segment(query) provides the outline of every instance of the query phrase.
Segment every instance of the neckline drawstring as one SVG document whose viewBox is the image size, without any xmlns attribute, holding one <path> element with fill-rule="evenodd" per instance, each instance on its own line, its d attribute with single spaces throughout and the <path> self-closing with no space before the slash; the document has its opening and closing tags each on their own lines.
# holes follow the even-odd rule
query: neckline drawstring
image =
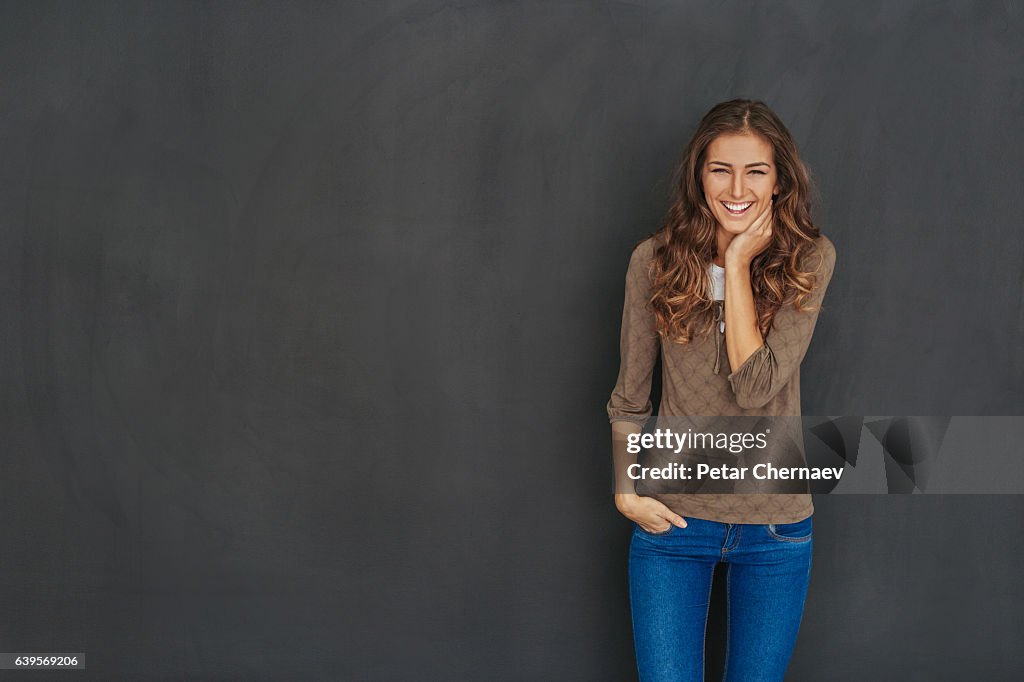
<svg viewBox="0 0 1024 682">
<path fill-rule="evenodd" d="M 715 375 L 720 373 L 721 344 L 722 336 L 724 333 L 724 302 L 720 300 L 715 300 L 715 310 L 714 327 L 713 332 L 715 336 L 716 348 L 716 356 L 714 370 Z"/>
</svg>

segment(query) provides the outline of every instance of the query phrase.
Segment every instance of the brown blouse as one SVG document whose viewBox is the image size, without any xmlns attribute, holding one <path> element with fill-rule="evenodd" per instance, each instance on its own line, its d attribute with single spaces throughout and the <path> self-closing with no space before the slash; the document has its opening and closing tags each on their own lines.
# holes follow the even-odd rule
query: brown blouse
<svg viewBox="0 0 1024 682">
<path fill-rule="evenodd" d="M 653 413 L 650 397 L 652 377 L 659 350 L 662 355 L 662 396 L 657 415 L 716 416 L 800 416 L 800 364 L 808 348 L 835 263 L 835 248 L 824 234 L 815 241 L 816 249 L 803 261 L 801 270 L 817 270 L 814 291 L 804 304 L 815 309 L 800 313 L 792 303 L 779 309 L 764 344 L 733 371 L 725 349 L 725 334 L 716 321 L 712 333 L 683 344 L 668 341 L 656 334 L 654 314 L 645 303 L 651 289 L 648 268 L 654 252 L 654 236 L 635 247 L 628 265 L 620 340 L 620 366 L 617 381 L 607 404 L 607 414 L 613 425 L 613 455 L 617 472 L 617 492 L 622 492 L 620 471 L 630 456 L 624 455 L 624 431 L 637 431 Z M 787 494 L 664 494 L 651 494 L 680 515 L 728 523 L 791 523 L 804 519 L 814 511 L 810 493 Z M 714 309 L 719 319 L 724 319 L 724 303 L 716 300 Z"/>
</svg>

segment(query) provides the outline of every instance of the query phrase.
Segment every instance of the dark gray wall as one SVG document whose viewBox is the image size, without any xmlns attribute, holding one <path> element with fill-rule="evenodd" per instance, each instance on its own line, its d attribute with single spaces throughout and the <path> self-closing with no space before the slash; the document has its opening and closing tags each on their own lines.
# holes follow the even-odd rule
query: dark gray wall
<svg viewBox="0 0 1024 682">
<path fill-rule="evenodd" d="M 0 436 L 0 652 L 84 651 L 89 669 L 75 679 L 624 680 L 634 676 L 625 565 L 630 526 L 612 507 L 606 400 L 615 380 L 623 278 L 631 244 L 656 228 L 667 201 L 668 176 L 699 116 L 717 101 L 740 95 L 764 99 L 784 118 L 800 144 L 821 191 L 816 218 L 838 249 L 837 271 L 803 373 L 804 413 L 819 415 L 1008 415 L 1024 413 L 1024 242 L 1021 217 L 1022 11 L 1019 3 L 858 3 L 858 8 L 795 2 L 774 4 L 657 2 L 5 3 L 0 24 Z M 1022 497 L 818 497 L 814 571 L 791 680 L 1007 680 L 1024 674 Z"/>
</svg>

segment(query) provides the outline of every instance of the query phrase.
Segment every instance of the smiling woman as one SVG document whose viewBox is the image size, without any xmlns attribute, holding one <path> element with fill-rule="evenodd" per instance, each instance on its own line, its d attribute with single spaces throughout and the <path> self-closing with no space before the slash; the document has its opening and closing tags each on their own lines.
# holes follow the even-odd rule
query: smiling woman
<svg viewBox="0 0 1024 682">
<path fill-rule="evenodd" d="M 762 138 L 752 134 L 719 135 L 709 146 L 707 153 L 709 159 L 705 165 L 702 178 L 706 200 L 719 222 L 727 233 L 740 234 L 750 227 L 753 220 L 767 209 L 778 189 L 771 145 Z M 747 159 L 758 159 L 752 162 L 742 163 Z M 724 254 L 725 248 L 720 248 L 719 252 Z"/>
<path fill-rule="evenodd" d="M 653 369 L 660 351 L 663 371 L 659 416 L 795 416 L 800 414 L 800 364 L 808 348 L 835 261 L 835 248 L 810 220 L 809 175 L 785 126 L 764 103 L 735 99 L 713 107 L 701 121 L 675 174 L 676 198 L 661 229 L 636 245 L 628 265 L 620 342 L 621 369 L 606 410 L 612 425 L 617 509 L 635 523 L 629 561 L 630 594 L 637 661 L 641 680 L 703 680 L 704 638 L 714 565 L 726 563 L 728 612 L 726 680 L 783 680 L 801 621 L 811 565 L 813 504 L 809 493 L 641 493 L 627 475 L 637 458 L 627 448 L 653 412 L 650 396 Z M 802 435 L 798 433 L 799 457 L 803 458 Z"/>
</svg>

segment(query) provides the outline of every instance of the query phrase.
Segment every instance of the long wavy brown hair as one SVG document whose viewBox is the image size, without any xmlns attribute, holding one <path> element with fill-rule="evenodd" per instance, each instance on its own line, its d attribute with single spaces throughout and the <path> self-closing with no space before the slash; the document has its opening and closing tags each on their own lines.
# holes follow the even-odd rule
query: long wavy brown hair
<svg viewBox="0 0 1024 682">
<path fill-rule="evenodd" d="M 777 115 L 762 102 L 736 98 L 716 105 L 703 117 L 673 175 L 673 200 L 662 227 L 654 233 L 656 248 L 651 264 L 652 293 L 649 302 L 655 315 L 658 333 L 675 342 L 688 343 L 696 335 L 707 335 L 713 326 L 713 289 L 708 267 L 717 254 L 717 231 L 719 225 L 706 201 L 701 178 L 708 145 L 721 134 L 750 133 L 761 137 L 772 145 L 779 189 L 771 209 L 774 218 L 772 242 L 751 261 L 751 281 L 759 329 L 766 338 L 777 312 L 783 305 L 794 302 L 798 310 L 807 310 L 804 305 L 814 285 L 813 273 L 798 269 L 802 259 L 814 250 L 813 242 L 821 234 L 810 219 L 811 180 L 791 135 Z"/>
</svg>

